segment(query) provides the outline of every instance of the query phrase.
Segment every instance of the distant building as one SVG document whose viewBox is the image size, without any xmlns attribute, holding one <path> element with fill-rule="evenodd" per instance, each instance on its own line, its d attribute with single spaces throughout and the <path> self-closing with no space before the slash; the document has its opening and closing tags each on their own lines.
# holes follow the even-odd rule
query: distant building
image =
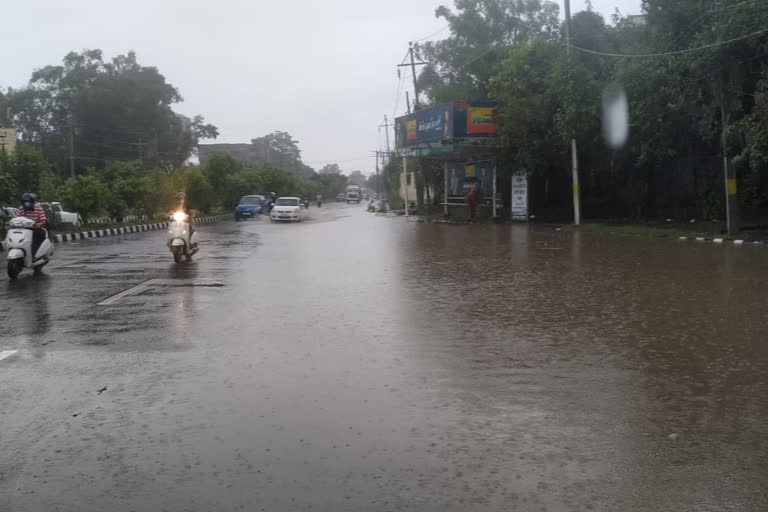
<svg viewBox="0 0 768 512">
<path fill-rule="evenodd" d="M 8 154 L 15 152 L 16 140 L 16 130 L 12 128 L 4 128 L 0 127 L 0 152 L 4 151 Z"/>
<path fill-rule="evenodd" d="M 627 23 L 634 26 L 645 26 L 647 22 L 646 15 L 627 15 L 626 18 Z"/>
</svg>

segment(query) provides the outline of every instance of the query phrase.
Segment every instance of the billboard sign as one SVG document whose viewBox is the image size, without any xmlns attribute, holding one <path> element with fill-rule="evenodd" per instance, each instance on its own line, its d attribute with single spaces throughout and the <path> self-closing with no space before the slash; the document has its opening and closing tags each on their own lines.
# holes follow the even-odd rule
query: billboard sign
<svg viewBox="0 0 768 512">
<path fill-rule="evenodd" d="M 446 165 L 448 196 L 465 196 L 472 185 L 477 184 L 479 193 L 481 197 L 492 197 L 493 193 L 495 176 L 495 170 L 492 159 L 491 160 L 462 163 L 448 162 Z"/>
<path fill-rule="evenodd" d="M 429 108 L 397 118 L 395 122 L 395 128 L 396 148 L 402 148 L 424 144 L 434 143 L 453 138 L 453 104 L 450 103 Z"/>
<path fill-rule="evenodd" d="M 499 126 L 496 120 L 496 107 L 470 107 L 467 112 L 467 134 L 474 135 L 481 134 L 490 135 L 494 135 L 498 133 Z"/>
<path fill-rule="evenodd" d="M 431 107 L 414 113 L 399 117 L 395 119 L 395 137 L 397 149 L 411 148 L 415 146 L 423 147 L 430 146 L 455 139 L 474 139 L 495 137 L 499 131 L 499 124 L 497 116 L 498 102 L 472 102 L 460 101 Z"/>
<path fill-rule="evenodd" d="M 470 103 L 463 101 L 455 102 L 454 123 L 454 137 L 459 138 L 486 138 L 496 136 L 499 130 L 499 125 L 497 117 L 498 103 L 494 102 L 476 102 Z"/>
</svg>

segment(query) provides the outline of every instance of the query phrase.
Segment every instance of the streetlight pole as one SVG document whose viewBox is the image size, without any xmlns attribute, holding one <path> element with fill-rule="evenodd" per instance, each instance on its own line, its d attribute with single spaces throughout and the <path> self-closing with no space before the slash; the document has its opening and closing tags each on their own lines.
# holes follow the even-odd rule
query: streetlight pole
<svg viewBox="0 0 768 512">
<path fill-rule="evenodd" d="M 573 194 L 574 224 L 579 226 L 581 222 L 580 205 L 580 196 L 578 170 L 577 146 L 575 136 L 571 136 L 571 153 Z M 572 77 L 570 67 L 571 46 L 570 41 L 570 25 L 571 21 L 570 6 L 570 0 L 564 0 L 565 22 L 566 49 L 569 67 L 569 90 L 572 91 Z"/>
</svg>

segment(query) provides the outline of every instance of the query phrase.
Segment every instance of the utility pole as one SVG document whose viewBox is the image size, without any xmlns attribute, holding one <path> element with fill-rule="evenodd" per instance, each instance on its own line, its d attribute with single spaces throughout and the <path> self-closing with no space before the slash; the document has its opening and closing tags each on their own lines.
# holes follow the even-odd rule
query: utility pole
<svg viewBox="0 0 768 512">
<path fill-rule="evenodd" d="M 73 126 L 71 122 L 71 116 L 70 121 L 68 128 L 69 128 L 68 133 L 68 143 L 69 159 L 70 177 L 75 175 L 75 170 L 74 172 L 75 167 L 74 162 L 75 158 L 74 153 L 74 135 Z"/>
<path fill-rule="evenodd" d="M 379 125 L 379 128 L 384 127 L 385 129 L 386 142 L 387 154 L 391 153 L 390 141 L 389 136 L 389 127 L 393 126 L 393 124 L 388 123 L 388 119 L 386 115 L 384 117 L 384 123 L 383 125 Z"/>
<path fill-rule="evenodd" d="M 381 154 L 381 164 L 385 166 L 384 158 L 385 152 L 380 150 L 371 151 L 374 155 L 376 159 L 376 193 L 377 199 L 382 199 L 381 187 L 380 180 L 380 172 L 379 157 Z"/>
<path fill-rule="evenodd" d="M 573 191 L 574 225 L 580 225 L 581 216 L 580 213 L 580 196 L 578 170 L 578 165 L 577 146 L 575 136 L 572 136 L 571 141 L 572 173 Z M 569 66 L 569 92 L 573 90 L 572 83 L 572 77 L 570 67 L 571 46 L 570 41 L 570 26 L 571 22 L 570 5 L 570 0 L 564 0 L 565 21 L 566 43 L 566 48 Z"/>
<path fill-rule="evenodd" d="M 403 172 L 402 176 L 403 192 L 405 207 L 405 216 L 408 217 L 409 215 L 408 189 L 407 159 L 406 155 L 402 155 L 402 164 Z"/>
<path fill-rule="evenodd" d="M 414 111 L 419 110 L 419 92 L 417 84 L 416 66 L 425 65 L 429 63 L 421 61 L 417 62 L 415 61 L 414 52 L 413 42 L 409 42 L 409 48 L 410 64 L 399 64 L 398 67 L 407 66 L 411 67 L 413 83 L 414 91 Z"/>
<path fill-rule="evenodd" d="M 409 91 L 406 90 L 406 93 L 407 111 L 408 114 L 411 114 L 411 108 L 410 104 Z"/>
<path fill-rule="evenodd" d="M 380 152 L 376 150 L 376 198 L 380 200 L 381 199 L 380 190 L 379 168 L 379 156 Z"/>
<path fill-rule="evenodd" d="M 726 111 L 726 97 L 725 92 L 721 92 L 721 99 L 720 103 L 722 132 L 721 139 L 723 158 L 723 170 L 725 186 L 726 227 L 726 231 L 730 235 L 738 232 L 737 200 L 736 202 L 737 186 L 736 177 L 731 166 L 729 166 L 726 135 L 730 116 Z"/>
</svg>

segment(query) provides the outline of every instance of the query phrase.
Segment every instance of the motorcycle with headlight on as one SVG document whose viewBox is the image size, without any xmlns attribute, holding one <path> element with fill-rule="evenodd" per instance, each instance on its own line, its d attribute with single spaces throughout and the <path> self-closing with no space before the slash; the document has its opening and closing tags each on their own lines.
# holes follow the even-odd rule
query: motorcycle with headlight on
<svg viewBox="0 0 768 512">
<path fill-rule="evenodd" d="M 176 264 L 180 264 L 185 256 L 188 262 L 191 260 L 193 255 L 198 252 L 199 248 L 198 241 L 198 232 L 191 233 L 192 221 L 187 214 L 181 211 L 176 211 L 171 216 L 171 222 L 169 223 L 167 244 Z"/>
</svg>

